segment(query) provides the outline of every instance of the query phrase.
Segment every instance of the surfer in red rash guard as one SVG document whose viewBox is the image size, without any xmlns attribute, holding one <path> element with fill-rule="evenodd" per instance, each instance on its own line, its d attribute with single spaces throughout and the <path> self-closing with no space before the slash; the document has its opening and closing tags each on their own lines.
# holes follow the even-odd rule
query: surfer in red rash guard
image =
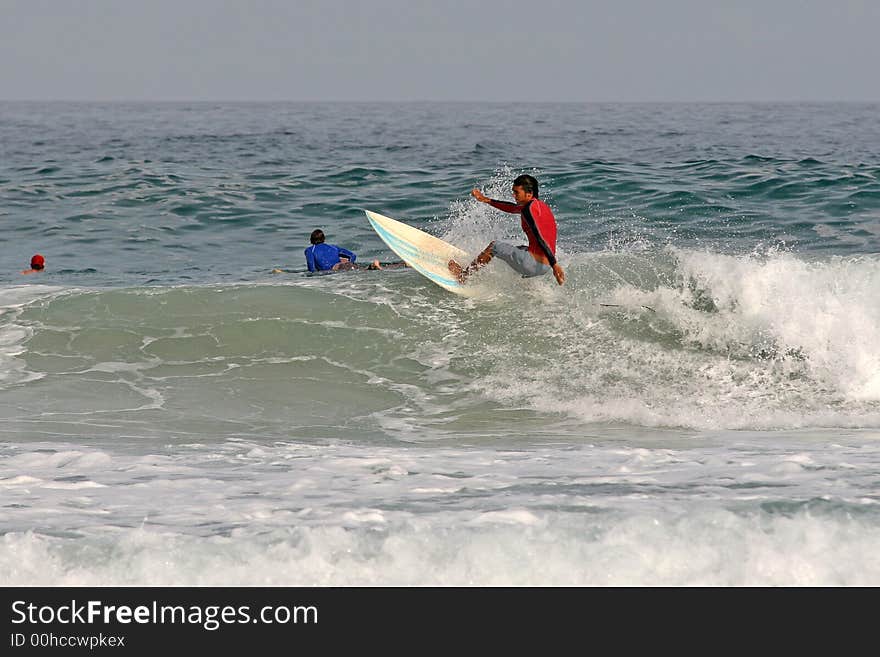
<svg viewBox="0 0 880 657">
<path fill-rule="evenodd" d="M 471 193 L 480 202 L 487 203 L 500 210 L 521 215 L 521 226 L 528 239 L 528 246 L 517 246 L 504 242 L 491 242 L 465 269 L 452 259 L 448 264 L 450 270 L 462 284 L 476 271 L 487 264 L 495 256 L 499 257 L 525 278 L 543 275 L 552 270 L 558 284 L 562 285 L 566 277 L 555 256 L 555 249 L 557 230 L 556 220 L 549 206 L 538 198 L 538 182 L 533 176 L 522 175 L 513 180 L 512 191 L 515 203 L 487 198 L 479 189 L 473 189 Z"/>
</svg>

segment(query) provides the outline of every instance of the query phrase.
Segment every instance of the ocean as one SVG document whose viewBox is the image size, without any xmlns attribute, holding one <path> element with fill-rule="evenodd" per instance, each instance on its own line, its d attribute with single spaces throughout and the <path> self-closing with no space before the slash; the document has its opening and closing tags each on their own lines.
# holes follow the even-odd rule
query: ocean
<svg viewBox="0 0 880 657">
<path fill-rule="evenodd" d="M 0 586 L 880 586 L 880 108 L 878 104 L 96 103 L 2 102 L 0 120 Z M 524 242 L 518 219 L 474 201 L 471 188 L 507 200 L 512 179 L 523 172 L 535 176 L 559 223 L 558 255 L 568 280 L 521 279 L 498 259 L 477 275 L 488 294 L 471 300 L 444 291 L 411 269 L 308 275 L 303 254 L 313 228 L 367 260 L 396 260 L 365 220 L 365 208 L 402 220 L 475 254 L 492 238 Z M 35 252 L 47 259 L 43 273 L 21 275 Z"/>
</svg>

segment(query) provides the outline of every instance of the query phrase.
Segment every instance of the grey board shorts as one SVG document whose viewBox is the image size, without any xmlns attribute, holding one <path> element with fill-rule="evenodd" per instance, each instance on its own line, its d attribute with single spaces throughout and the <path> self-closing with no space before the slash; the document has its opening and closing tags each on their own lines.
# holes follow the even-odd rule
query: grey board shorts
<svg viewBox="0 0 880 657">
<path fill-rule="evenodd" d="M 493 256 L 501 259 L 525 278 L 540 276 L 552 270 L 548 265 L 541 263 L 534 259 L 528 251 L 526 246 L 519 246 L 504 242 L 495 241 L 493 248 Z"/>
</svg>

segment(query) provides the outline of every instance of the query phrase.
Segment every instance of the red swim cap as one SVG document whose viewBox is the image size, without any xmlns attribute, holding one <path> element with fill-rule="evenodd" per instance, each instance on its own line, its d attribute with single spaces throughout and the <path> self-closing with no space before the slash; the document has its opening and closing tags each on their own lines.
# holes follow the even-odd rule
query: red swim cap
<svg viewBox="0 0 880 657">
<path fill-rule="evenodd" d="M 37 254 L 32 257 L 31 262 L 31 268 L 41 268 L 45 265 L 45 260 L 43 256 L 39 254 Z"/>
</svg>

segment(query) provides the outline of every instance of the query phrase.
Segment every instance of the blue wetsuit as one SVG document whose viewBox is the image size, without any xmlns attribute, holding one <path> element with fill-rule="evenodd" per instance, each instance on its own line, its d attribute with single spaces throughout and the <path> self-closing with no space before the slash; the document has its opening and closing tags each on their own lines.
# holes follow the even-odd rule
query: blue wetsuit
<svg viewBox="0 0 880 657">
<path fill-rule="evenodd" d="M 320 243 L 311 246 L 304 251 L 307 262 L 307 265 L 310 272 L 330 270 L 340 262 L 340 256 L 347 257 L 353 264 L 356 260 L 356 254 L 342 247 L 325 243 Z"/>
</svg>

